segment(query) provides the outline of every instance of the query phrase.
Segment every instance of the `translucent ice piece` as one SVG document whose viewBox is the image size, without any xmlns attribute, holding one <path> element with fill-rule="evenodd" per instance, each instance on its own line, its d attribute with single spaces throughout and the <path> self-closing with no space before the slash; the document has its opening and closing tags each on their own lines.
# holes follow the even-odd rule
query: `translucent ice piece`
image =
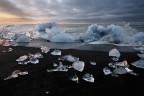
<svg viewBox="0 0 144 96">
<path fill-rule="evenodd" d="M 116 63 L 114 62 L 110 63 L 109 62 L 108 66 L 113 68 L 117 68 Z"/>
<path fill-rule="evenodd" d="M 55 63 L 53 63 L 53 66 L 55 67 L 59 66 Z"/>
<path fill-rule="evenodd" d="M 116 57 L 114 57 L 110 58 L 114 61 L 118 61 L 120 59 Z"/>
<path fill-rule="evenodd" d="M 91 66 L 92 65 L 96 65 L 96 62 L 90 61 Z"/>
<path fill-rule="evenodd" d="M 14 50 L 11 48 L 8 49 L 9 53 L 10 52 Z"/>
<path fill-rule="evenodd" d="M 18 62 L 25 61 L 25 60 L 29 58 L 27 57 L 29 56 L 25 55 L 23 56 L 22 56 L 16 60 Z"/>
<path fill-rule="evenodd" d="M 136 67 L 141 68 L 143 68 L 144 70 L 144 60 L 142 59 L 139 60 L 132 63 L 131 64 Z"/>
<path fill-rule="evenodd" d="M 51 49 L 45 46 L 41 46 L 41 52 L 44 53 L 48 53 L 50 50 Z"/>
<path fill-rule="evenodd" d="M 38 58 L 43 58 L 43 55 L 41 53 L 37 53 L 33 55 L 35 56 L 33 57 Z"/>
<path fill-rule="evenodd" d="M 144 59 L 144 54 L 136 54 L 142 59 Z"/>
<path fill-rule="evenodd" d="M 92 83 L 94 83 L 94 78 L 92 74 L 87 73 L 87 74 L 84 75 L 83 78 L 85 81 Z"/>
<path fill-rule="evenodd" d="M 60 57 L 59 60 L 65 60 L 70 62 L 74 62 L 79 61 L 79 58 L 75 57 L 71 55 L 67 55 Z"/>
<path fill-rule="evenodd" d="M 121 67 L 114 69 L 112 73 L 115 74 L 124 74 L 128 73 L 126 69 L 124 67 Z"/>
<path fill-rule="evenodd" d="M 61 55 L 61 51 L 59 50 L 54 50 L 54 51 L 50 53 L 53 55 Z"/>
<path fill-rule="evenodd" d="M 106 68 L 103 68 L 103 71 L 105 75 L 108 75 L 112 73 L 110 69 L 108 67 L 104 67 Z"/>
<path fill-rule="evenodd" d="M 109 56 L 115 57 L 119 58 L 121 54 L 120 53 L 117 49 L 111 49 L 113 50 L 109 51 Z"/>
<path fill-rule="evenodd" d="M 36 55 L 30 54 L 29 53 L 29 57 L 30 61 L 29 59 L 30 63 L 35 64 L 39 63 L 39 60 L 34 56 Z"/>
<path fill-rule="evenodd" d="M 77 83 L 79 82 L 79 79 L 77 75 L 75 74 L 74 76 L 70 76 L 69 79 Z"/>
<path fill-rule="evenodd" d="M 67 67 L 62 64 L 62 62 L 59 62 L 59 66 L 57 68 L 53 69 L 48 69 L 47 72 L 60 71 L 67 72 L 68 71 Z"/>
<path fill-rule="evenodd" d="M 82 61 L 77 61 L 73 63 L 72 66 L 75 70 L 82 72 L 84 69 L 85 63 Z"/>
</svg>

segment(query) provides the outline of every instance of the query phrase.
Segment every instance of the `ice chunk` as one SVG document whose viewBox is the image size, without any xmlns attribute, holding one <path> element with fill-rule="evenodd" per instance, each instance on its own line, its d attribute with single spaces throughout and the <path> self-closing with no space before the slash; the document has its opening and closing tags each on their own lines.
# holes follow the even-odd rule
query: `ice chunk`
<svg viewBox="0 0 144 96">
<path fill-rule="evenodd" d="M 27 57 L 29 56 L 25 55 L 23 56 L 22 56 L 16 60 L 18 62 L 25 61 L 25 60 L 29 58 Z"/>
<path fill-rule="evenodd" d="M 47 72 L 59 71 L 66 72 L 68 71 L 67 67 L 62 64 L 62 62 L 59 62 L 59 66 L 57 68 L 53 69 L 48 69 Z"/>
<path fill-rule="evenodd" d="M 79 58 L 75 57 L 71 55 L 67 55 L 60 57 L 59 60 L 65 60 L 70 62 L 74 62 L 79 61 Z"/>
<path fill-rule="evenodd" d="M 112 73 L 110 69 L 108 67 L 104 67 L 106 68 L 103 68 L 103 71 L 105 75 L 108 75 Z"/>
<path fill-rule="evenodd" d="M 84 69 L 85 63 L 82 61 L 77 61 L 73 63 L 72 66 L 75 70 L 82 72 Z"/>
<path fill-rule="evenodd" d="M 142 59 L 144 59 L 144 54 L 136 54 Z"/>
<path fill-rule="evenodd" d="M 91 66 L 92 65 L 96 65 L 96 62 L 90 61 Z"/>
<path fill-rule="evenodd" d="M 35 64 L 39 63 L 39 60 L 34 56 L 36 55 L 30 54 L 29 53 L 29 57 L 30 61 L 29 59 L 30 63 Z"/>
<path fill-rule="evenodd" d="M 19 36 L 16 40 L 16 42 L 21 43 L 26 43 L 30 42 L 30 37 L 25 35 L 26 34 L 23 34 Z"/>
<path fill-rule="evenodd" d="M 61 55 L 61 51 L 59 50 L 54 50 L 54 51 L 50 53 L 53 55 Z"/>
<path fill-rule="evenodd" d="M 116 57 L 114 57 L 110 58 L 114 61 L 118 61 L 120 59 Z"/>
<path fill-rule="evenodd" d="M 27 71 L 23 72 L 19 70 L 16 70 L 12 72 L 12 74 L 5 78 L 3 79 L 6 80 L 18 77 L 18 75 L 27 75 L 29 73 Z"/>
<path fill-rule="evenodd" d="M 53 66 L 55 67 L 59 66 L 55 63 L 53 63 Z"/>
<path fill-rule="evenodd" d="M 113 68 L 117 68 L 116 63 L 114 62 L 112 62 L 108 64 L 108 66 Z"/>
<path fill-rule="evenodd" d="M 10 52 L 14 50 L 11 48 L 8 49 L 9 53 Z"/>
<path fill-rule="evenodd" d="M 33 57 L 38 58 L 43 58 L 43 55 L 41 53 L 37 53 L 33 55 L 35 56 Z"/>
<path fill-rule="evenodd" d="M 77 83 L 79 82 L 79 79 L 77 75 L 75 74 L 74 76 L 70 76 L 69 79 Z"/>
<path fill-rule="evenodd" d="M 109 56 L 115 57 L 119 58 L 121 54 L 120 53 L 117 49 L 111 49 L 113 50 L 109 51 Z"/>
<path fill-rule="evenodd" d="M 139 45 L 141 46 L 134 47 L 134 50 L 138 51 L 142 53 L 144 53 L 144 46 L 143 45 Z"/>
<path fill-rule="evenodd" d="M 41 46 L 41 52 L 44 53 L 48 53 L 50 50 L 51 49 L 45 46 Z"/>
<path fill-rule="evenodd" d="M 114 69 L 112 73 L 115 74 L 116 74 L 120 75 L 125 74 L 129 72 L 123 67 L 120 67 L 115 69 Z"/>
<path fill-rule="evenodd" d="M 83 78 L 85 81 L 92 83 L 94 83 L 94 78 L 92 74 L 87 73 L 87 74 L 84 75 Z"/>
<path fill-rule="evenodd" d="M 131 64 L 136 67 L 141 68 L 143 68 L 144 70 L 144 60 L 142 59 L 139 60 L 132 63 Z"/>
</svg>

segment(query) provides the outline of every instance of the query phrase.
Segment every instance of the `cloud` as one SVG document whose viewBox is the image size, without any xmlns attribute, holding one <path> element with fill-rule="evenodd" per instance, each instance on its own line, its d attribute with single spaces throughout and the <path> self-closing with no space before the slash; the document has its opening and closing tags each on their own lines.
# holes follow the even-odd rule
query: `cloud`
<svg viewBox="0 0 144 96">
<path fill-rule="evenodd" d="M 144 21 L 143 16 L 144 18 L 144 1 L 142 0 L 1 0 L 0 3 L 0 11 L 19 16 L 20 18 L 21 16 L 21 20 L 34 21 L 38 21 L 36 22 L 43 21 L 49 21 L 68 22 L 80 22 L 91 23 L 100 21 L 129 21 L 127 22 L 134 21 Z"/>
</svg>

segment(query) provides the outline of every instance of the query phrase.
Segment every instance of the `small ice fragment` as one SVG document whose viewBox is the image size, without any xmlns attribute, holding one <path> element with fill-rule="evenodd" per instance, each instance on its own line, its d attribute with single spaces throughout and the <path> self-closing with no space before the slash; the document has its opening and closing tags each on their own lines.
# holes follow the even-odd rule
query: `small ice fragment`
<svg viewBox="0 0 144 96">
<path fill-rule="evenodd" d="M 144 59 L 144 54 L 136 54 L 142 59 Z"/>
<path fill-rule="evenodd" d="M 8 49 L 9 53 L 10 52 L 14 50 L 11 48 Z"/>
<path fill-rule="evenodd" d="M 84 75 L 83 78 L 85 81 L 92 83 L 94 83 L 94 78 L 92 74 L 87 73 L 87 74 Z"/>
<path fill-rule="evenodd" d="M 48 94 L 51 92 L 47 91 L 44 93 Z"/>
<path fill-rule="evenodd" d="M 33 55 L 35 56 L 33 57 L 38 58 L 43 58 L 43 55 L 41 53 L 37 53 Z"/>
<path fill-rule="evenodd" d="M 59 60 L 65 60 L 70 62 L 74 62 L 79 61 L 79 58 L 75 57 L 71 55 L 67 55 L 60 57 Z"/>
<path fill-rule="evenodd" d="M 116 57 L 114 57 L 110 58 L 114 61 L 118 61 L 120 59 Z"/>
<path fill-rule="evenodd" d="M 53 69 L 48 69 L 47 72 L 49 72 L 60 71 L 67 72 L 68 71 L 67 67 L 62 64 L 62 62 L 59 62 L 59 66 L 57 68 Z"/>
<path fill-rule="evenodd" d="M 105 75 L 108 75 L 112 73 L 110 69 L 108 67 L 104 67 L 106 68 L 103 68 L 103 71 Z"/>
<path fill-rule="evenodd" d="M 134 70 L 132 70 L 127 67 L 125 68 L 127 71 L 128 72 L 132 72 Z"/>
<path fill-rule="evenodd" d="M 30 54 L 29 53 L 29 57 L 30 61 L 29 59 L 30 63 L 35 64 L 39 63 L 39 60 L 34 56 L 36 55 Z"/>
<path fill-rule="evenodd" d="M 82 61 L 77 61 L 73 63 L 72 66 L 75 70 L 82 72 L 84 69 L 85 63 Z"/>
<path fill-rule="evenodd" d="M 25 55 L 23 56 L 22 56 L 16 60 L 17 62 L 24 61 L 29 58 L 27 57 L 29 56 Z"/>
<path fill-rule="evenodd" d="M 48 53 L 50 50 L 51 49 L 45 46 L 41 46 L 41 52 L 44 53 Z"/>
<path fill-rule="evenodd" d="M 116 64 L 112 62 L 113 63 L 109 63 L 108 66 L 112 68 L 117 68 Z"/>
<path fill-rule="evenodd" d="M 76 74 L 74 76 L 70 76 L 69 79 L 77 83 L 79 82 L 79 79 Z"/>
<path fill-rule="evenodd" d="M 91 66 L 92 65 L 96 65 L 96 62 L 90 61 Z"/>
<path fill-rule="evenodd" d="M 17 74 L 22 75 L 27 75 L 29 73 L 26 71 L 24 72 L 20 72 Z"/>
<path fill-rule="evenodd" d="M 109 56 L 115 57 L 119 58 L 121 54 L 120 53 L 117 49 L 111 49 L 113 50 L 109 51 Z"/>
<path fill-rule="evenodd" d="M 61 55 L 61 51 L 59 50 L 54 50 L 54 51 L 50 53 L 53 55 Z"/>
<path fill-rule="evenodd" d="M 59 66 L 55 63 L 53 63 L 53 66 L 55 67 Z"/>
<path fill-rule="evenodd" d="M 144 70 L 144 60 L 142 59 L 139 60 L 132 63 L 131 64 L 136 67 L 139 68 L 143 68 Z"/>
</svg>

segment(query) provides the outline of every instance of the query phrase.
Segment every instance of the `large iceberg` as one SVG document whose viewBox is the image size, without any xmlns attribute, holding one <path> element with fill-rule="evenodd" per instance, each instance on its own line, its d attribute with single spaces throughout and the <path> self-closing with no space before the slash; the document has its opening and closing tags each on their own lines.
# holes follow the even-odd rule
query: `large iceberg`
<svg viewBox="0 0 144 96">
<path fill-rule="evenodd" d="M 27 43 L 31 41 L 29 40 L 31 40 L 29 36 L 26 36 L 25 34 L 21 34 L 23 35 L 18 36 L 16 40 L 16 42 L 21 43 Z"/>
</svg>

